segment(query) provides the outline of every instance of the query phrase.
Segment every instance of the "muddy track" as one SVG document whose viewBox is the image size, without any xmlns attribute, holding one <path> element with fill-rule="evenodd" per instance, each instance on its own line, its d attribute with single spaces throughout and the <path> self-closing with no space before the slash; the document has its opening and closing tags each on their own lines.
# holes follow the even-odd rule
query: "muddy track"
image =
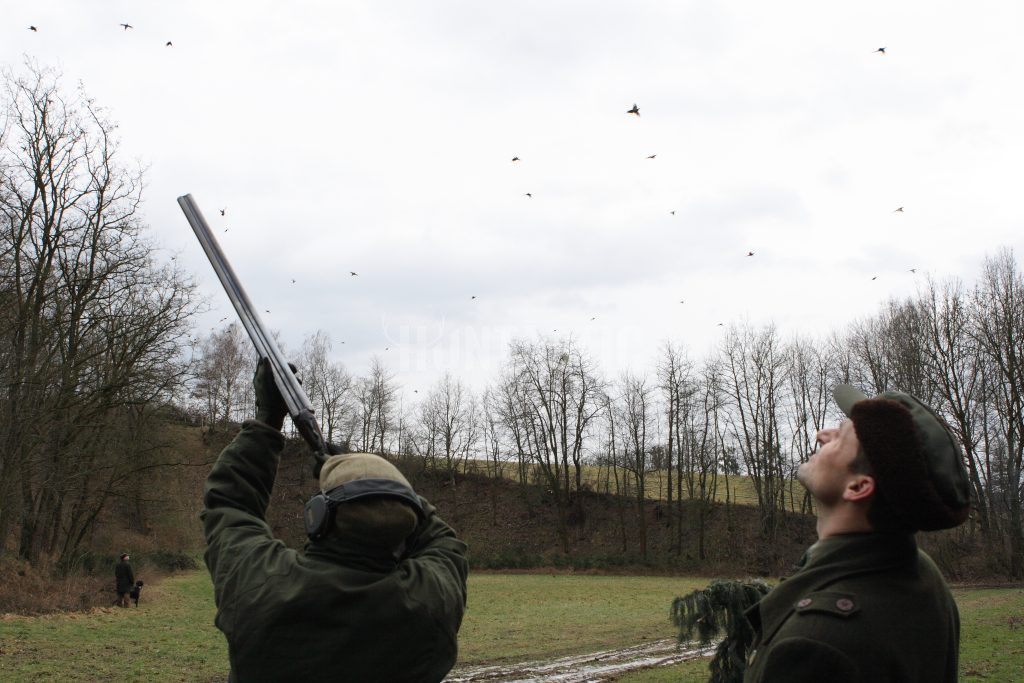
<svg viewBox="0 0 1024 683">
<path fill-rule="evenodd" d="M 711 654 L 714 650 L 714 646 L 700 648 L 692 644 L 677 648 L 675 639 L 667 639 L 625 648 L 564 657 L 551 660 L 505 664 L 456 667 L 445 680 L 449 683 L 481 682 L 490 681 L 533 683 L 545 682 L 574 683 L 609 680 L 613 677 L 629 671 L 673 664 Z"/>
</svg>

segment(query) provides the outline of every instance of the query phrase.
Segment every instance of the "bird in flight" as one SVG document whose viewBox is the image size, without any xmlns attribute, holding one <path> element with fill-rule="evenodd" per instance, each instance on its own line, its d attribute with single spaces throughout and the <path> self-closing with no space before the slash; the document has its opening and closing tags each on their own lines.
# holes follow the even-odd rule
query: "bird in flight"
<svg viewBox="0 0 1024 683">
<path fill-rule="evenodd" d="M 269 314 L 270 312 L 270 310 L 269 309 L 265 309 L 265 312 Z"/>
<path fill-rule="evenodd" d="M 476 295 L 472 295 L 471 298 L 471 300 L 475 300 L 477 298 Z"/>
<path fill-rule="evenodd" d="M 596 317 L 593 317 L 589 320 L 594 321 L 596 320 Z"/>
<path fill-rule="evenodd" d="M 524 193 L 526 197 L 531 198 L 532 198 L 532 193 L 528 192 L 526 193 Z"/>
<path fill-rule="evenodd" d="M 518 156 L 514 156 L 511 161 L 514 162 L 520 161 L 520 159 Z"/>
<path fill-rule="evenodd" d="M 637 105 L 634 103 L 633 107 L 625 113 L 629 114 L 633 114 L 639 117 L 640 113 Z"/>
<path fill-rule="evenodd" d="M 683 304 L 685 303 L 685 300 L 679 300 L 681 301 L 678 303 Z"/>
<path fill-rule="evenodd" d="M 654 159 L 656 158 L 656 154 L 653 154 L 646 157 L 648 159 Z"/>
<path fill-rule="evenodd" d="M 118 25 L 122 27 L 126 31 L 134 28 L 133 26 L 127 23 L 122 23 Z"/>
<path fill-rule="evenodd" d="M 876 50 L 873 52 L 881 53 L 884 55 L 886 51 L 886 49 L 885 47 L 881 47 Z"/>
<path fill-rule="evenodd" d="M 904 212 L 904 207 L 901 206 L 894 210 L 893 212 L 900 212 L 900 213 Z"/>
<path fill-rule="evenodd" d="M 228 232 L 229 228 L 225 228 L 223 232 L 226 233 Z"/>
<path fill-rule="evenodd" d="M 224 216 L 226 211 L 226 207 L 219 209 L 221 217 L 222 216 Z"/>
<path fill-rule="evenodd" d="M 724 323 L 721 322 L 716 325 L 718 326 L 724 326 Z"/>
<path fill-rule="evenodd" d="M 754 256 L 754 252 L 752 251 L 748 251 L 746 255 L 747 257 L 751 257 Z"/>
<path fill-rule="evenodd" d="M 354 272 L 355 271 L 350 271 L 350 276 L 358 276 L 358 273 Z"/>
<path fill-rule="evenodd" d="M 874 276 L 870 279 L 873 281 L 877 280 L 878 276 Z"/>
<path fill-rule="evenodd" d="M 294 284 L 296 283 L 296 279 L 292 278 L 294 279 L 291 279 L 291 283 Z"/>
<path fill-rule="evenodd" d="M 907 271 L 916 274 L 916 268 L 912 268 Z"/>
<path fill-rule="evenodd" d="M 674 216 L 676 212 L 674 211 L 676 210 L 672 210 L 671 209 L 670 214 Z"/>
<path fill-rule="evenodd" d="M 167 41 L 165 45 L 165 47 L 172 47 L 173 45 L 171 41 Z"/>
<path fill-rule="evenodd" d="M 38 32 L 38 28 L 33 25 L 30 25 L 27 29 L 33 32 Z"/>
</svg>

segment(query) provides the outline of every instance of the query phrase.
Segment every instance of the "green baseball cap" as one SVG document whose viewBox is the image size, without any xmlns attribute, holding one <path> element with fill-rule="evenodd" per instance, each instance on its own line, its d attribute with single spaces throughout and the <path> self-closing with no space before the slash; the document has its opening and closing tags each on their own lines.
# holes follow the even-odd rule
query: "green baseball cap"
<svg viewBox="0 0 1024 683">
<path fill-rule="evenodd" d="M 970 488 L 961 446 L 943 420 L 928 406 L 912 395 L 897 391 L 885 391 L 872 398 L 853 386 L 846 384 L 834 387 L 833 396 L 838 406 L 852 421 L 864 454 L 874 470 L 878 490 L 889 506 L 900 518 L 904 526 L 924 530 L 934 530 L 956 526 L 966 520 L 970 505 Z"/>
</svg>

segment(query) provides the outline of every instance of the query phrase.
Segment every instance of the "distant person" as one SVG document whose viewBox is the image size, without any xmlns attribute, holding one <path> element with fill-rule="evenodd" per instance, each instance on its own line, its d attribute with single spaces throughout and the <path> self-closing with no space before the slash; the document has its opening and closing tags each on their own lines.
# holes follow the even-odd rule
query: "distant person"
<svg viewBox="0 0 1024 683">
<path fill-rule="evenodd" d="M 255 372 L 256 419 L 244 422 L 238 435 L 221 453 L 206 482 L 201 518 L 208 546 L 204 557 L 212 577 L 218 611 L 214 622 L 227 638 L 232 680 L 440 681 L 456 661 L 458 632 L 466 605 L 466 546 L 426 500 L 416 494 L 399 470 L 383 458 L 367 453 L 331 456 L 322 467 L 319 480 L 321 492 L 307 504 L 305 519 L 310 541 L 302 554 L 274 537 L 265 519 L 284 441 L 281 430 L 287 411 L 264 359 Z"/>
<path fill-rule="evenodd" d="M 819 449 L 798 469 L 797 478 L 816 500 L 818 541 L 806 551 L 800 569 L 746 612 L 756 634 L 744 679 L 745 683 L 792 682 L 956 682 L 958 674 L 959 614 L 949 589 L 933 561 L 916 546 L 915 531 L 951 528 L 965 522 L 969 511 L 969 489 L 961 448 L 950 431 L 931 409 L 909 394 L 889 390 L 871 399 L 850 385 L 840 385 L 833 392 L 838 405 L 849 418 L 835 428 L 818 431 Z"/>
<path fill-rule="evenodd" d="M 128 553 L 124 553 L 120 555 L 119 561 L 115 567 L 115 574 L 117 598 L 114 604 L 125 608 L 129 607 L 129 602 L 130 594 L 134 586 L 135 579 L 133 571 L 129 561 L 130 557 Z"/>
</svg>

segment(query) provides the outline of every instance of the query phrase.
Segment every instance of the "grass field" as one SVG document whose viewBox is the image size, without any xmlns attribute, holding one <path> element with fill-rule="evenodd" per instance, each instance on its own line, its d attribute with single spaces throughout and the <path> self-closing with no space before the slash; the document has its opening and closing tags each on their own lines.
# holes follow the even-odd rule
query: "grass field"
<svg viewBox="0 0 1024 683">
<path fill-rule="evenodd" d="M 92 613 L 0 618 L 0 679 L 7 681 L 38 680 L 87 681 L 105 680 L 164 681 L 222 681 L 227 672 L 226 643 L 213 625 L 212 589 L 205 572 L 189 572 L 146 587 L 140 609 L 103 609 Z M 672 637 L 667 610 L 673 597 L 706 585 L 709 579 L 669 577 L 620 577 L 534 574 L 518 575 L 477 573 L 470 577 L 469 607 L 460 636 L 460 664 L 539 659 Z M 955 590 L 963 617 L 962 670 L 966 679 L 975 676 L 1001 681 L 1024 679 L 1024 629 L 1012 620 L 1024 614 L 1024 589 Z M 621 676 L 620 681 L 706 681 L 706 660 L 669 668 Z"/>
</svg>

